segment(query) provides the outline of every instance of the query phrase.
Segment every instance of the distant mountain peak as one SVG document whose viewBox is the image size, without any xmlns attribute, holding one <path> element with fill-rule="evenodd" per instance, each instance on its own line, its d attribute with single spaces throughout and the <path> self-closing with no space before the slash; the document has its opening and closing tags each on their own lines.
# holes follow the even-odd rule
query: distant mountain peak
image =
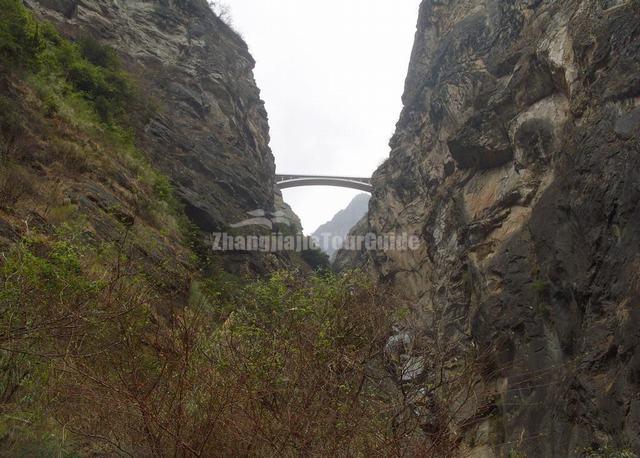
<svg viewBox="0 0 640 458">
<path fill-rule="evenodd" d="M 333 259 L 340 246 L 333 245 L 332 240 L 337 237 L 342 238 L 346 237 L 351 229 L 365 216 L 368 211 L 368 205 L 370 198 L 369 194 L 362 193 L 355 196 L 346 208 L 340 211 L 328 222 L 320 226 L 313 232 L 312 236 L 318 239 L 321 249 Z"/>
</svg>

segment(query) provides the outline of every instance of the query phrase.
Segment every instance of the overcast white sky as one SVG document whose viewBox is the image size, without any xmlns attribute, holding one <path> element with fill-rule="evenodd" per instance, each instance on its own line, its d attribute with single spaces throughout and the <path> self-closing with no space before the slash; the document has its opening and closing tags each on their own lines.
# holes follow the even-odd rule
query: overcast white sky
<svg viewBox="0 0 640 458">
<path fill-rule="evenodd" d="M 401 110 L 401 98 L 414 37 L 420 0 L 227 0 L 234 27 L 243 35 L 257 63 L 254 73 L 269 115 L 271 131 L 271 147 L 276 159 L 277 173 L 369 176 L 389 154 L 388 144 Z M 310 187 L 285 190 L 284 197 L 301 219 L 306 233 L 310 233 L 346 206 L 359 191 L 326 187 Z"/>
</svg>

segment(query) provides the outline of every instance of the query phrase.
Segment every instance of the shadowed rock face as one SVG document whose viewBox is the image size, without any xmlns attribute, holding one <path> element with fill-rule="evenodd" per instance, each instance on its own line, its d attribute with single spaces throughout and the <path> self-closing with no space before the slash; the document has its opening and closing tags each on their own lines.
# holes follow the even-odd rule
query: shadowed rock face
<svg viewBox="0 0 640 458">
<path fill-rule="evenodd" d="M 259 208 L 272 211 L 274 194 L 274 161 L 268 145 L 269 140 L 267 116 L 252 74 L 254 62 L 241 38 L 211 12 L 205 0 L 114 1 L 110 0 L 29 0 L 28 5 L 41 15 L 57 24 L 62 32 L 71 37 L 88 35 L 114 47 L 132 72 L 138 75 L 145 99 L 158 109 L 146 125 L 142 146 L 151 156 L 154 164 L 171 177 L 189 217 L 206 232 L 243 219 L 245 212 Z"/>
<path fill-rule="evenodd" d="M 441 332 L 443 338 L 471 340 L 488 349 L 489 369 L 478 386 L 478 395 L 491 407 L 474 418 L 473 427 L 458 429 L 474 456 L 500 456 L 515 448 L 531 456 L 568 456 L 596 443 L 640 451 L 640 241 L 640 2 L 591 0 L 424 0 L 421 6 L 417 33 L 404 98 L 404 109 L 391 142 L 391 157 L 374 175 L 375 188 L 366 228 L 379 233 L 407 231 L 422 237 L 424 247 L 416 253 L 377 253 L 369 259 L 370 268 L 418 305 L 424 331 Z"/>
</svg>

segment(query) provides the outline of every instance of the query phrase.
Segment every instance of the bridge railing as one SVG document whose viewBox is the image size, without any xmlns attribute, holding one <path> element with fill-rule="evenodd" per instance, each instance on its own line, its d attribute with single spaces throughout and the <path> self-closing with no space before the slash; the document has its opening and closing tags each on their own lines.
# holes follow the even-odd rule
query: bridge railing
<svg viewBox="0 0 640 458">
<path fill-rule="evenodd" d="M 306 175 L 284 174 L 276 174 L 276 181 L 286 181 L 296 179 L 334 179 L 341 180 L 356 181 L 366 183 L 370 183 L 372 178 L 362 177 L 334 176 L 326 175 Z"/>
</svg>

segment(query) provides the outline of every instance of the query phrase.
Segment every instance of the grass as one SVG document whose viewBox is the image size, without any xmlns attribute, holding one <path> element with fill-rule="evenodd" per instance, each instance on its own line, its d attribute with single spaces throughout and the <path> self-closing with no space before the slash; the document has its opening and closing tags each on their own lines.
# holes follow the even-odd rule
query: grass
<svg viewBox="0 0 640 458">
<path fill-rule="evenodd" d="M 32 192 L 34 187 L 33 178 L 25 168 L 20 165 L 6 161 L 0 167 L 0 207 L 8 208 L 16 204 L 20 198 Z"/>
</svg>

